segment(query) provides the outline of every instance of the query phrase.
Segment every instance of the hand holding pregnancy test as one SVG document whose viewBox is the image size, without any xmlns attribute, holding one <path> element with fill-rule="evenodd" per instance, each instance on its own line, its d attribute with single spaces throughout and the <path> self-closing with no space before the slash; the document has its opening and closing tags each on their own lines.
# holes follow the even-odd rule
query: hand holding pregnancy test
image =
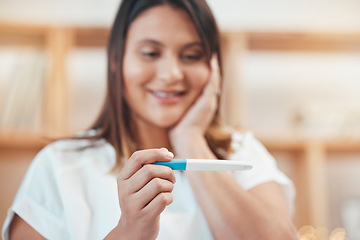
<svg viewBox="0 0 360 240">
<path fill-rule="evenodd" d="M 198 171 L 231 171 L 248 170 L 252 169 L 252 164 L 249 162 L 233 160 L 226 160 L 204 159 L 172 159 L 171 161 L 165 162 L 156 162 L 153 164 L 167 166 L 174 170 Z"/>
</svg>

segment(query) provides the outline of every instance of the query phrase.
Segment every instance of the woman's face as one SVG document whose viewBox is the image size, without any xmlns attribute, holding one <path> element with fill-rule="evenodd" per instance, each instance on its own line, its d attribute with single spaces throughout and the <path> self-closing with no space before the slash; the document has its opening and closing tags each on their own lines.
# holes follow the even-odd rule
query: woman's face
<svg viewBox="0 0 360 240">
<path fill-rule="evenodd" d="M 183 10 L 164 5 L 151 8 L 143 12 L 132 22 L 128 31 L 125 46 L 123 70 L 125 97 L 130 108 L 132 117 L 137 121 L 143 121 L 156 127 L 167 128 L 172 126 L 178 122 L 197 98 L 201 92 L 207 81 L 210 73 L 209 68 L 201 40 L 194 25 L 187 13 Z"/>
</svg>

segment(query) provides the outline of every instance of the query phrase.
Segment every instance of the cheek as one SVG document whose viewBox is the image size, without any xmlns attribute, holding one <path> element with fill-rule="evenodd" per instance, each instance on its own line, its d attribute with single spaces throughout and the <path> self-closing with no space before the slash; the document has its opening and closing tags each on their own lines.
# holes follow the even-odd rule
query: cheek
<svg viewBox="0 0 360 240">
<path fill-rule="evenodd" d="M 125 55 L 123 63 L 123 73 L 124 83 L 125 87 L 132 84 L 138 80 L 140 76 L 144 75 L 143 74 L 144 69 L 141 67 L 139 65 L 135 59 L 133 57 Z"/>
<path fill-rule="evenodd" d="M 136 93 L 138 94 L 140 93 L 136 90 L 140 90 L 140 87 L 144 86 L 151 78 L 153 74 L 153 68 L 150 67 L 133 57 L 125 55 L 124 59 L 123 68 L 123 79 L 124 83 L 125 95 L 128 97 Z"/>
<path fill-rule="evenodd" d="M 198 67 L 191 69 L 191 73 L 189 72 L 190 77 L 191 75 L 191 83 L 192 87 L 197 89 L 197 90 L 201 91 L 208 81 L 210 76 L 210 71 L 208 67 L 204 64 L 204 66 Z"/>
</svg>

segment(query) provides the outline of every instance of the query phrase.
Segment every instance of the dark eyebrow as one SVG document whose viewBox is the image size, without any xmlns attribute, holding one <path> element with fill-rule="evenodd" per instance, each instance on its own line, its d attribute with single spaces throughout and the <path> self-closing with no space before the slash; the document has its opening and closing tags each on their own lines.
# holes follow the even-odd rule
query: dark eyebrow
<svg viewBox="0 0 360 240">
<path fill-rule="evenodd" d="M 149 39 L 145 39 L 140 41 L 136 44 L 148 43 L 155 44 L 155 45 L 164 46 L 163 44 L 155 40 Z"/>
<path fill-rule="evenodd" d="M 187 44 L 183 47 L 188 48 L 194 46 L 198 46 L 203 47 L 203 44 L 200 42 L 193 42 L 188 44 Z"/>
<path fill-rule="evenodd" d="M 139 41 L 137 44 L 149 43 L 154 44 L 160 46 L 164 46 L 164 44 L 162 44 L 162 43 L 152 39 L 146 39 Z M 200 42 L 192 42 L 187 44 L 183 47 L 186 48 L 188 48 L 194 46 L 201 46 L 202 48 L 203 44 Z"/>
</svg>

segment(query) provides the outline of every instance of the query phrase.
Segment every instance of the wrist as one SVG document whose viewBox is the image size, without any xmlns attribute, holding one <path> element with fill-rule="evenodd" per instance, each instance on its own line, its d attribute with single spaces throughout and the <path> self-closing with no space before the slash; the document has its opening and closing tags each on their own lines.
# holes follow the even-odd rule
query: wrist
<svg viewBox="0 0 360 240">
<path fill-rule="evenodd" d="M 171 142 L 182 141 L 184 141 L 193 139 L 202 140 L 200 139 L 205 139 L 205 136 L 203 132 L 198 129 L 190 128 L 186 128 L 188 129 L 174 129 L 169 132 L 169 137 Z"/>
<path fill-rule="evenodd" d="M 174 133 L 170 134 L 170 141 L 173 147 L 187 145 L 196 145 L 202 143 L 206 143 L 206 138 L 200 133 L 198 133 L 194 131 L 184 131 L 182 132 Z"/>
<path fill-rule="evenodd" d="M 122 220 L 121 217 L 116 227 L 107 235 L 105 239 L 107 240 L 111 240 L 115 239 L 120 240 L 118 239 L 124 240 L 131 239 L 130 237 L 126 235 L 127 233 Z"/>
<path fill-rule="evenodd" d="M 171 140 L 171 142 L 172 148 L 177 158 L 202 158 L 206 152 L 207 153 L 210 149 L 206 140 L 205 137 L 199 134 L 185 134 L 185 133 L 180 135 L 174 136 Z"/>
</svg>

